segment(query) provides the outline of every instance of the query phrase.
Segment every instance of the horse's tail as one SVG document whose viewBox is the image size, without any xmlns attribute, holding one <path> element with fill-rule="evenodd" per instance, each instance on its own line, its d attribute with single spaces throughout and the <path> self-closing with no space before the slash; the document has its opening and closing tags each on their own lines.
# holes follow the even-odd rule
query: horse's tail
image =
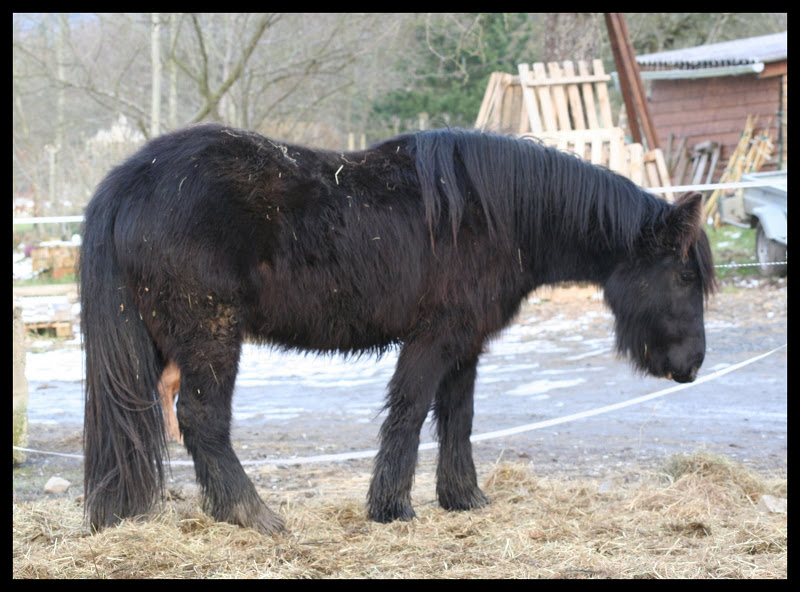
<svg viewBox="0 0 800 592">
<path fill-rule="evenodd" d="M 157 384 L 163 364 L 154 342 L 140 314 L 131 290 L 132 283 L 123 274 L 116 245 L 122 234 L 118 228 L 130 219 L 118 211 L 124 193 L 112 174 L 99 187 L 85 214 L 79 267 L 81 311 L 81 327 L 85 352 L 84 484 L 85 492 L 85 512 L 93 529 L 100 529 L 124 518 L 146 513 L 163 492 L 163 474 L 162 457 L 166 450 L 162 413 L 157 398 Z"/>
</svg>

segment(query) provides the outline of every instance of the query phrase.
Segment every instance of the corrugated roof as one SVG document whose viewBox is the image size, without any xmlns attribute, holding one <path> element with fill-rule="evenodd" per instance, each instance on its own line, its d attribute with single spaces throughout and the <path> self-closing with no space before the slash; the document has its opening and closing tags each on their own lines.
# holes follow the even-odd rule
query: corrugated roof
<svg viewBox="0 0 800 592">
<path fill-rule="evenodd" d="M 779 33 L 687 48 L 640 55 L 636 57 L 637 62 L 643 69 L 674 68 L 704 68 L 779 61 L 787 59 L 787 31 Z"/>
</svg>

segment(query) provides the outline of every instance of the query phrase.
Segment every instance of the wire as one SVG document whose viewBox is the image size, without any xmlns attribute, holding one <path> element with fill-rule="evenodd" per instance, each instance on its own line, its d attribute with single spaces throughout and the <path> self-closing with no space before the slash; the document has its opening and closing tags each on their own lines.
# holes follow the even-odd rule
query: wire
<svg viewBox="0 0 800 592">
<path fill-rule="evenodd" d="M 711 381 L 756 362 L 785 348 L 789 344 L 785 344 L 779 347 L 699 378 L 693 382 L 680 384 L 645 395 L 617 403 L 552 419 L 472 436 L 469 440 L 476 442 L 500 438 L 582 419 L 613 411 L 648 401 Z M 364 450 L 361 451 L 288 458 L 250 460 L 241 461 L 241 465 L 293 465 L 326 462 L 339 462 L 374 457 L 378 450 Z M 51 452 L 13 446 L 13 449 L 26 452 L 82 459 L 82 455 Z M 193 461 L 183 460 L 171 460 L 170 466 L 193 466 Z M 419 445 L 419 451 L 433 449 L 439 446 L 436 441 Z"/>
</svg>

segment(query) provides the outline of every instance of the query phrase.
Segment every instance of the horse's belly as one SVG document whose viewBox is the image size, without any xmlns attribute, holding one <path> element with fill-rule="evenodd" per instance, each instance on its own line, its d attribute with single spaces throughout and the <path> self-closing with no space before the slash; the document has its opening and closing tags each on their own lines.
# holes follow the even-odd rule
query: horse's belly
<svg viewBox="0 0 800 592">
<path fill-rule="evenodd" d="M 371 284 L 371 289 L 362 289 L 333 272 L 316 275 L 312 274 L 299 274 L 283 282 L 273 275 L 261 287 L 257 310 L 252 311 L 249 333 L 258 339 L 290 347 L 321 351 L 358 351 L 383 349 L 402 340 L 408 332 L 414 316 L 413 303 L 417 301 L 409 297 L 409 286 L 390 289 L 388 285 Z"/>
</svg>

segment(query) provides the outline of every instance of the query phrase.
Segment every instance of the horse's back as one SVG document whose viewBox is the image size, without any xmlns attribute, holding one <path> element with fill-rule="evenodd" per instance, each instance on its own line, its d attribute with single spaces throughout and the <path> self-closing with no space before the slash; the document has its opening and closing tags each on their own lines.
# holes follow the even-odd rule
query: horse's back
<svg viewBox="0 0 800 592">
<path fill-rule="evenodd" d="M 356 351 L 385 348 L 406 334 L 420 298 L 419 292 L 431 270 L 427 232 L 418 195 L 402 186 L 413 167 L 386 175 L 387 161 L 362 157 L 357 167 L 349 155 L 285 144 L 251 133 L 215 125 L 189 127 L 153 140 L 111 173 L 106 181 L 113 188 L 102 198 L 116 200 L 115 247 L 130 286 L 138 293 L 141 308 L 189 308 L 198 298 L 224 301 L 236 310 L 241 329 L 252 337 L 304 349 Z"/>
</svg>

